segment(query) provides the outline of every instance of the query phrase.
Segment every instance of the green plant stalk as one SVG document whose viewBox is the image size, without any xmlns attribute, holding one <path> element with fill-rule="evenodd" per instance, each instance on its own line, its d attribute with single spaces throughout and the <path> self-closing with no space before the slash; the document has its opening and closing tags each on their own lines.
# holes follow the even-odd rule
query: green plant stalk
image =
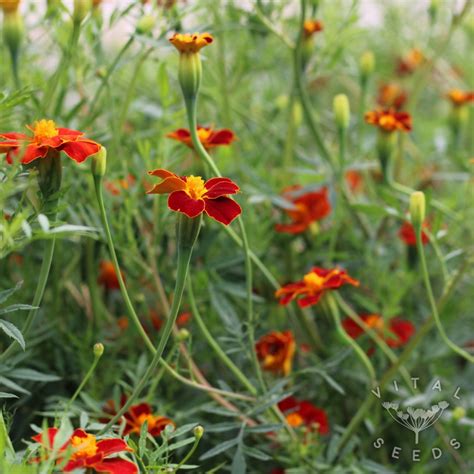
<svg viewBox="0 0 474 474">
<path fill-rule="evenodd" d="M 422 226 L 418 225 L 416 229 L 416 235 L 417 247 L 421 263 L 424 282 L 428 297 L 434 319 L 439 333 L 446 345 L 456 353 L 471 363 L 474 363 L 474 357 L 451 341 L 448 337 L 441 322 L 436 302 L 433 293 L 430 280 L 422 239 Z"/>
<path fill-rule="evenodd" d="M 195 243 L 198 235 L 201 218 L 196 218 L 199 222 L 195 222 L 191 225 L 198 226 L 193 229 L 192 237 L 185 242 L 184 234 L 189 223 L 185 220 L 192 220 L 181 214 L 178 218 L 177 233 L 178 254 L 177 259 L 177 272 L 174 292 L 174 296 L 170 311 L 161 335 L 156 351 L 148 367 L 125 404 L 100 432 L 102 434 L 108 430 L 123 416 L 140 394 L 145 385 L 149 382 L 159 363 L 171 334 L 173 326 L 176 321 L 181 303 L 193 249 Z"/>
<path fill-rule="evenodd" d="M 199 444 L 202 437 L 195 436 L 195 439 L 193 445 L 189 451 L 186 455 L 179 463 L 174 469 L 173 472 L 177 472 L 192 456 L 195 452 Z"/>
<path fill-rule="evenodd" d="M 32 303 L 33 308 L 29 312 L 21 331 L 23 336 L 26 337 L 29 332 L 39 310 L 40 305 L 43 298 L 50 272 L 55 248 L 55 237 L 52 237 L 46 244 L 44 251 L 40 272 L 38 277 L 38 281 Z M 0 356 L 0 362 L 5 361 L 16 349 L 17 342 L 13 341 L 9 346 Z"/>
<path fill-rule="evenodd" d="M 354 339 L 350 337 L 344 329 L 341 323 L 340 315 L 338 306 L 335 299 L 331 293 L 327 293 L 326 298 L 327 303 L 334 320 L 336 327 L 338 333 L 343 340 L 349 345 L 353 348 L 357 355 L 367 371 L 370 381 L 369 386 L 374 387 L 376 383 L 376 375 L 375 370 L 370 360 L 367 355 Z"/>
<path fill-rule="evenodd" d="M 193 317 L 197 323 L 199 328 L 209 345 L 214 351 L 217 356 L 221 361 L 234 375 L 241 383 L 252 395 L 256 396 L 258 392 L 256 389 L 242 372 L 232 361 L 222 349 L 212 335 L 203 320 L 198 309 L 193 290 L 191 278 L 189 276 L 187 288 L 189 298 L 189 302 Z"/>
</svg>

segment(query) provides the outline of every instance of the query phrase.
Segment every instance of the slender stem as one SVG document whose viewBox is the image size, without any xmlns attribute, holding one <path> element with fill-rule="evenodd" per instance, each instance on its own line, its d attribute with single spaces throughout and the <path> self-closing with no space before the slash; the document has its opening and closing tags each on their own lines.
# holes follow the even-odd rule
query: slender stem
<svg viewBox="0 0 474 474">
<path fill-rule="evenodd" d="M 173 472 L 177 472 L 192 456 L 196 450 L 200 442 L 201 438 L 201 436 L 195 436 L 195 439 L 193 445 L 190 450 L 187 454 L 179 463 L 173 470 Z"/>
<path fill-rule="evenodd" d="M 449 339 L 445 331 L 440 319 L 436 302 L 433 293 L 430 281 L 422 239 L 422 229 L 421 225 L 418 225 L 416 231 L 417 247 L 421 263 L 424 282 L 434 319 L 439 332 L 446 345 L 459 355 L 474 364 L 474 356 L 471 355 L 466 351 L 458 346 Z"/>
<path fill-rule="evenodd" d="M 38 281 L 32 304 L 32 308 L 29 312 L 21 331 L 24 337 L 26 337 L 33 323 L 38 312 L 43 298 L 51 267 L 55 245 L 55 237 L 52 237 L 46 244 L 44 251 L 40 272 L 38 277 Z M 0 362 L 2 362 L 8 358 L 16 349 L 17 342 L 13 341 L 9 346 L 0 356 Z"/>
<path fill-rule="evenodd" d="M 254 395 L 258 394 L 256 389 L 242 372 L 232 361 L 222 349 L 212 335 L 208 329 L 201 316 L 197 306 L 193 291 L 191 277 L 189 277 L 187 287 L 189 302 L 193 316 L 206 340 L 223 364 L 227 366 L 229 369 L 247 390 Z"/>
</svg>

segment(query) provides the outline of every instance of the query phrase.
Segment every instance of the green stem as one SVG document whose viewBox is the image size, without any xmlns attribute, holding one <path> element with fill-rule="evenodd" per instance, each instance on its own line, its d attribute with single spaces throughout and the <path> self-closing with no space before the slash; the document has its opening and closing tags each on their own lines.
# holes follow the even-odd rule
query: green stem
<svg viewBox="0 0 474 474">
<path fill-rule="evenodd" d="M 179 463 L 174 469 L 173 472 L 177 472 L 192 456 L 196 450 L 199 444 L 202 437 L 203 436 L 195 436 L 195 439 L 193 445 L 190 450 L 187 454 Z"/>
<path fill-rule="evenodd" d="M 474 364 L 474 357 L 451 341 L 448 337 L 445 331 L 440 319 L 436 302 L 433 293 L 430 281 L 422 239 L 422 227 L 420 223 L 416 229 L 417 247 L 421 263 L 424 282 L 432 312 L 436 325 L 441 336 L 446 345 L 452 349 L 456 353 L 470 362 Z"/>
<path fill-rule="evenodd" d="M 193 291 L 191 277 L 189 277 L 187 288 L 189 298 L 189 302 L 194 319 L 197 323 L 201 331 L 209 345 L 214 351 L 223 364 L 227 366 L 228 368 L 248 391 L 253 395 L 257 396 L 257 391 L 255 388 L 242 372 L 232 361 L 222 349 L 212 335 L 208 329 L 201 316 L 197 306 Z"/>
</svg>

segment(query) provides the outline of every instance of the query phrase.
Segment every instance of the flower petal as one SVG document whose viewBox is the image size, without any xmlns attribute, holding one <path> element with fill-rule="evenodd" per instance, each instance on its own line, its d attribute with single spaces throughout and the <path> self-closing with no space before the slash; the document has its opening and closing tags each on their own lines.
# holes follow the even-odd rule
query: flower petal
<svg viewBox="0 0 474 474">
<path fill-rule="evenodd" d="M 49 149 L 46 147 L 39 147 L 34 144 L 31 144 L 26 147 L 25 152 L 21 161 L 22 164 L 28 164 L 35 160 L 39 158 L 44 158 L 46 155 Z"/>
<path fill-rule="evenodd" d="M 110 438 L 108 439 L 104 439 L 97 442 L 97 453 L 101 454 L 105 457 L 109 456 L 109 455 L 125 451 L 133 451 L 127 444 L 124 440 L 117 438 Z"/>
<path fill-rule="evenodd" d="M 165 169 L 163 169 L 159 168 L 161 169 L 156 169 L 148 172 L 149 175 L 159 177 L 163 179 L 170 177 L 178 177 L 177 175 Z"/>
<path fill-rule="evenodd" d="M 223 224 L 227 225 L 231 223 L 235 218 L 241 214 L 242 210 L 238 203 L 231 199 L 227 197 L 220 197 L 216 199 L 205 199 L 205 211 L 208 216 Z"/>
<path fill-rule="evenodd" d="M 65 152 L 68 157 L 69 157 L 78 163 L 82 163 L 89 157 L 97 153 L 100 149 L 100 145 L 92 141 L 75 141 L 71 142 L 68 142 L 61 145 L 60 150 Z"/>
<path fill-rule="evenodd" d="M 29 141 L 32 139 L 27 135 L 22 133 L 12 132 L 8 132 L 6 133 L 0 133 L 0 137 L 3 138 L 10 140 L 22 140 Z"/>
<path fill-rule="evenodd" d="M 48 428 L 47 431 L 44 431 L 32 437 L 34 441 L 50 448 L 52 448 L 54 444 L 54 440 L 59 429 L 55 428 Z"/>
<path fill-rule="evenodd" d="M 222 145 L 228 145 L 232 143 L 235 139 L 235 134 L 229 129 L 221 129 L 213 133 L 208 143 L 208 147 L 212 147 Z"/>
<path fill-rule="evenodd" d="M 147 194 L 166 194 L 182 190 L 186 188 L 186 183 L 180 178 L 176 176 L 172 176 L 165 178 L 162 182 L 155 185 L 149 190 L 148 189 Z"/>
<path fill-rule="evenodd" d="M 210 178 L 205 184 L 207 191 L 205 195 L 206 198 L 214 199 L 225 195 L 238 193 L 239 187 L 232 181 L 228 178 Z"/>
<path fill-rule="evenodd" d="M 181 212 L 188 216 L 188 217 L 193 218 L 200 214 L 204 211 L 205 205 L 204 200 L 195 200 L 188 196 L 187 192 L 181 191 L 176 191 L 171 193 L 168 199 L 168 205 L 170 209 L 176 211 Z"/>
<path fill-rule="evenodd" d="M 99 463 L 94 464 L 93 468 L 98 472 L 102 472 L 112 474 L 138 474 L 138 468 L 136 464 L 132 462 L 123 459 L 117 458 L 113 459 L 107 459 Z"/>
<path fill-rule="evenodd" d="M 302 298 L 297 301 L 298 305 L 302 308 L 308 307 L 314 305 L 318 303 L 323 293 L 324 292 L 320 292 L 315 295 L 309 296 Z"/>
<path fill-rule="evenodd" d="M 83 132 L 66 128 L 57 128 L 59 136 L 63 139 L 69 137 L 73 138 L 83 136 L 84 134 Z"/>
</svg>

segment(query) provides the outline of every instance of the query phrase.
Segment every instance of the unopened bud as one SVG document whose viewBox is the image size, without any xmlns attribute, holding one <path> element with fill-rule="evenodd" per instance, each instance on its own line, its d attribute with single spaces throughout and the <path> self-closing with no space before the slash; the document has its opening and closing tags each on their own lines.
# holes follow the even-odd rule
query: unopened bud
<svg viewBox="0 0 474 474">
<path fill-rule="evenodd" d="M 193 431 L 194 435 L 198 440 L 201 439 L 204 433 L 204 428 L 200 425 L 199 425 L 195 427 Z"/>
<path fill-rule="evenodd" d="M 145 15 L 141 17 L 137 23 L 136 28 L 136 32 L 139 34 L 148 34 L 152 31 L 155 24 L 155 18 L 151 15 Z"/>
<path fill-rule="evenodd" d="M 425 217 L 426 204 L 425 203 L 425 196 L 423 192 L 419 191 L 416 191 L 411 194 L 410 199 L 410 211 L 411 221 L 415 229 L 420 229 L 424 221 Z"/>
<path fill-rule="evenodd" d="M 428 8 L 428 13 L 430 17 L 430 20 L 432 24 L 436 21 L 438 14 L 440 6 L 440 0 L 431 0 L 430 4 Z"/>
<path fill-rule="evenodd" d="M 345 130 L 348 128 L 350 119 L 350 107 L 348 99 L 345 94 L 339 94 L 334 97 L 333 102 L 333 111 L 335 119 L 336 125 L 341 129 Z"/>
<path fill-rule="evenodd" d="M 80 24 L 91 10 L 92 8 L 92 0 L 74 0 L 73 15 L 72 17 L 75 24 Z"/>
<path fill-rule="evenodd" d="M 91 157 L 91 170 L 93 175 L 98 177 L 102 177 L 106 174 L 107 151 L 105 147 L 101 147 L 97 153 Z"/>
<path fill-rule="evenodd" d="M 458 406 L 453 409 L 452 414 L 453 419 L 457 421 L 460 420 L 466 416 L 466 410 L 464 407 Z"/>
<path fill-rule="evenodd" d="M 198 93 L 201 81 L 202 73 L 202 67 L 200 53 L 180 53 L 178 76 L 182 91 L 185 99 L 192 99 L 196 97 Z"/>
<path fill-rule="evenodd" d="M 187 329 L 183 328 L 179 330 L 177 336 L 178 341 L 184 341 L 190 338 L 190 333 Z"/>
<path fill-rule="evenodd" d="M 98 358 L 102 356 L 104 351 L 104 345 L 101 343 L 95 343 L 93 347 L 93 352 L 95 357 Z"/>
<path fill-rule="evenodd" d="M 375 59 L 374 55 L 372 51 L 365 51 L 361 56 L 359 62 L 359 66 L 360 70 L 361 78 L 366 81 L 373 72 L 375 68 Z"/>
<path fill-rule="evenodd" d="M 10 52 L 15 61 L 18 55 L 24 31 L 23 20 L 18 9 L 4 9 L 3 33 L 4 41 L 10 51 Z"/>
</svg>

